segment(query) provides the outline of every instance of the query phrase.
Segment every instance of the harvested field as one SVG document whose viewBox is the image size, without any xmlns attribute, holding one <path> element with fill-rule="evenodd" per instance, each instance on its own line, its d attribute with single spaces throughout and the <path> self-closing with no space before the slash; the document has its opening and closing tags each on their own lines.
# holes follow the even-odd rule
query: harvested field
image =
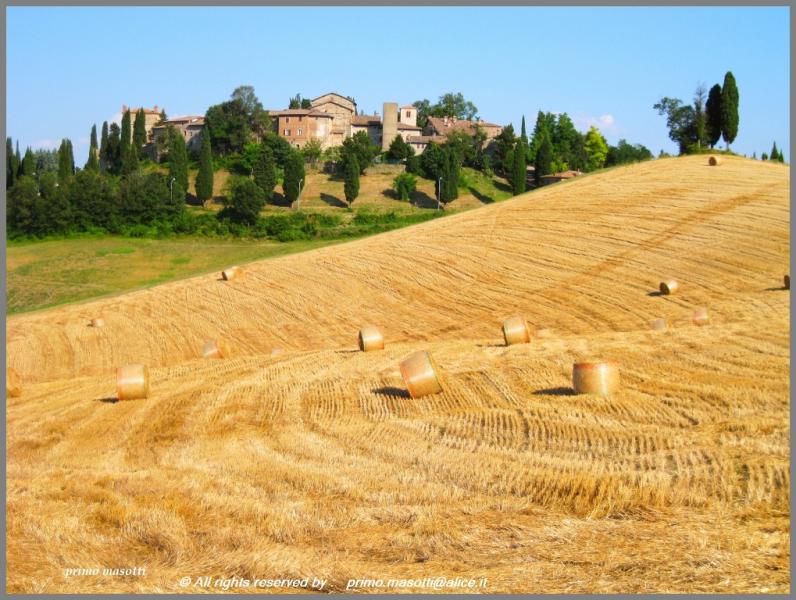
<svg viewBox="0 0 796 600">
<path fill-rule="evenodd" d="M 789 294 L 781 285 L 789 263 L 789 173 L 786 166 L 726 156 L 717 170 L 697 156 L 643 163 L 561 183 L 505 202 L 358 241 L 245 265 L 246 277 L 223 282 L 217 272 L 107 299 L 8 318 L 8 362 L 26 382 L 21 397 L 7 399 L 8 592 L 218 592 L 178 583 L 182 577 L 325 578 L 324 591 L 344 591 L 351 579 L 487 578 L 486 592 L 562 593 L 789 592 Z M 596 360 L 621 364 L 621 389 L 608 398 L 572 394 L 572 363 Z M 397 365 L 417 349 L 432 354 L 443 378 L 443 393 L 411 399 Z M 116 365 L 149 364 L 151 384 L 148 399 L 113 403 Z M 515 313 L 548 333 L 526 344 L 504 346 L 502 319 Z M 377 323 L 388 343 L 381 352 L 359 352 L 355 333 L 365 323 Z M 65 568 L 145 566 L 145 576 L 64 576 Z M 201 351 L 207 339 L 227 339 L 235 350 L 231 359 L 203 361 Z M 677 295 L 656 293 L 662 272 L 681 283 Z M 691 317 L 697 307 L 709 309 L 710 323 L 697 328 Z M 651 320 L 668 319 L 667 331 L 650 331 Z M 101 313 L 104 328 L 86 326 Z"/>
</svg>

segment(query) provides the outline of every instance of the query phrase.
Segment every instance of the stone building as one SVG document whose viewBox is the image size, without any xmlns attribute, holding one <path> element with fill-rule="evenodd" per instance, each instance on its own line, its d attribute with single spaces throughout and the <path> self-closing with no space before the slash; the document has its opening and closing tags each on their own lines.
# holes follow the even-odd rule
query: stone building
<svg viewBox="0 0 796 600">
<path fill-rule="evenodd" d="M 271 111 L 270 114 L 277 132 L 280 136 L 284 138 L 292 145 L 299 148 L 304 146 L 309 140 L 316 139 L 321 143 L 321 148 L 325 149 L 333 145 L 331 133 L 333 128 L 334 116 L 329 113 L 314 109 L 291 109 L 279 111 Z"/>
<path fill-rule="evenodd" d="M 159 153 L 158 149 L 159 145 L 158 142 L 161 137 L 165 136 L 169 127 L 173 127 L 182 135 L 185 140 L 188 152 L 198 152 L 201 144 L 201 135 L 204 128 L 204 116 L 193 116 L 186 116 L 170 119 L 159 125 L 153 127 L 152 132 L 153 150 L 156 158 Z"/>
<path fill-rule="evenodd" d="M 424 133 L 425 135 L 436 136 L 445 136 L 454 131 L 464 132 L 468 135 L 474 135 L 476 125 L 486 134 L 486 142 L 498 136 L 503 130 L 502 126 L 487 122 L 480 119 L 476 121 L 460 119 L 453 117 L 428 117 L 428 121 Z"/>
<path fill-rule="evenodd" d="M 162 110 L 155 104 L 151 109 L 143 108 L 145 120 L 146 138 L 148 142 L 153 140 L 152 133 L 153 128 L 160 120 Z M 122 115 L 129 110 L 131 118 L 131 126 L 134 125 L 136 116 L 141 107 L 135 108 L 122 105 L 121 111 Z"/>
</svg>

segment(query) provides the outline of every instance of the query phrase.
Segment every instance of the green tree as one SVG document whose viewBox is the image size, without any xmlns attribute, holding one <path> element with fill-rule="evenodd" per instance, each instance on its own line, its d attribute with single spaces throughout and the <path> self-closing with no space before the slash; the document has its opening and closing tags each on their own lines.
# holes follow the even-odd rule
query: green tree
<svg viewBox="0 0 796 600">
<path fill-rule="evenodd" d="M 431 140 L 420 157 L 422 171 L 424 176 L 436 182 L 442 174 L 444 167 L 444 159 L 442 147 Z"/>
<path fill-rule="evenodd" d="M 253 86 L 242 85 L 235 89 L 231 96 L 232 101 L 239 101 L 243 107 L 249 129 L 258 136 L 262 136 L 267 131 L 271 130 L 271 122 L 267 112 L 263 107 L 256 95 Z"/>
<path fill-rule="evenodd" d="M 696 122 L 693 106 L 688 105 L 684 105 L 680 99 L 664 97 L 652 107 L 660 113 L 658 114 L 667 116 L 667 125 L 670 139 L 678 144 L 680 154 L 686 154 L 695 146 L 697 141 Z"/>
<path fill-rule="evenodd" d="M 526 161 L 527 145 L 524 141 L 524 136 L 521 136 L 515 148 L 513 157 L 514 161 L 513 165 L 511 182 L 513 194 L 518 195 L 526 191 Z"/>
<path fill-rule="evenodd" d="M 514 131 L 513 126 L 509 123 L 495 139 L 494 151 L 492 160 L 494 166 L 499 173 L 506 175 L 510 173 L 513 166 L 513 149 L 517 141 Z"/>
<path fill-rule="evenodd" d="M 440 199 L 444 205 L 458 198 L 458 189 L 460 165 L 459 158 L 454 148 L 445 144 L 443 147 L 443 152 L 445 168 L 445 176 L 442 182 L 442 189 L 443 193 Z"/>
<path fill-rule="evenodd" d="M 779 152 L 777 148 L 776 142 L 774 142 L 769 157 L 771 161 L 775 161 L 779 160 Z"/>
<path fill-rule="evenodd" d="M 767 161 L 769 158 L 767 154 L 768 153 L 763 152 L 761 156 L 761 160 L 763 161 Z"/>
<path fill-rule="evenodd" d="M 440 96 L 438 102 L 432 105 L 429 100 L 425 99 L 414 102 L 413 105 L 417 110 L 417 123 L 419 127 L 425 128 L 429 116 L 440 117 L 448 116 L 460 119 L 471 120 L 476 118 L 478 111 L 477 107 L 470 101 L 466 100 L 462 93 L 447 93 Z"/>
<path fill-rule="evenodd" d="M 218 156 L 225 156 L 237 152 L 241 152 L 252 136 L 251 128 L 244 104 L 239 100 L 232 100 L 209 107 L 205 116 L 205 130 L 209 135 L 213 153 Z"/>
<path fill-rule="evenodd" d="M 277 181 L 276 164 L 273 149 L 267 144 L 263 142 L 260 146 L 257 158 L 253 167 L 253 174 L 255 183 L 262 189 L 265 201 L 268 202 L 272 198 L 274 189 Z"/>
<path fill-rule="evenodd" d="M 708 143 L 706 105 L 707 91 L 703 83 L 698 83 L 695 91 L 693 100 L 694 116 L 694 124 L 697 149 L 701 149 L 702 143 Z"/>
<path fill-rule="evenodd" d="M 715 84 L 709 91 L 707 100 L 705 105 L 706 111 L 706 131 L 707 141 L 712 149 L 721 137 L 721 98 L 722 92 L 720 84 Z"/>
<path fill-rule="evenodd" d="M 26 150 L 24 157 L 22 161 L 20 171 L 22 176 L 27 176 L 31 177 L 35 176 L 36 172 L 36 163 L 35 158 L 33 152 L 29 146 Z"/>
<path fill-rule="evenodd" d="M 12 188 L 16 181 L 19 168 L 19 163 L 18 158 L 15 154 L 11 137 L 7 137 L 6 150 L 6 170 L 7 174 L 6 189 Z"/>
<path fill-rule="evenodd" d="M 393 181 L 393 188 L 400 200 L 409 201 L 413 193 L 415 192 L 417 179 L 413 174 L 406 172 L 407 173 L 402 173 L 395 177 Z"/>
<path fill-rule="evenodd" d="M 162 221 L 171 221 L 184 210 L 183 203 L 176 199 L 172 199 L 166 177 L 160 173 L 145 173 L 139 170 L 132 173 L 123 179 L 120 185 L 119 196 L 120 215 L 125 223 L 150 225 Z"/>
<path fill-rule="evenodd" d="M 133 130 L 133 144 L 139 151 L 146 143 L 146 119 L 143 107 L 139 108 L 136 114 Z"/>
<path fill-rule="evenodd" d="M 64 183 L 71 177 L 74 175 L 74 164 L 71 143 L 68 139 L 63 139 L 58 151 L 58 178 L 59 182 Z"/>
<path fill-rule="evenodd" d="M 300 94 L 296 94 L 295 97 L 290 98 L 289 103 L 289 109 L 312 109 L 311 100 L 306 98 L 302 98 Z"/>
<path fill-rule="evenodd" d="M 387 152 L 387 157 L 394 160 L 405 160 L 408 156 L 410 146 L 406 143 L 401 135 L 396 135 L 391 143 Z"/>
<path fill-rule="evenodd" d="M 169 180 L 174 179 L 172 190 L 172 196 L 175 201 L 184 202 L 187 194 L 188 186 L 188 162 L 187 151 L 184 138 L 180 132 L 174 127 L 168 128 L 169 144 L 167 159 L 169 172 Z"/>
<path fill-rule="evenodd" d="M 41 216 L 43 220 L 43 233 L 54 234 L 66 234 L 72 226 L 71 208 L 66 193 L 67 186 L 58 185 L 58 175 L 50 170 L 39 174 L 39 189 L 44 210 Z"/>
<path fill-rule="evenodd" d="M 195 184 L 197 199 L 202 202 L 209 200 L 213 195 L 214 176 L 212 152 L 209 137 L 203 133 L 202 134 L 199 162 L 199 166 Z"/>
<path fill-rule="evenodd" d="M 132 145 L 131 132 L 131 118 L 130 111 L 126 110 L 123 115 L 121 125 L 119 153 L 119 164 L 123 167 L 127 164 L 130 150 Z"/>
<path fill-rule="evenodd" d="M 285 197 L 288 202 L 292 204 L 299 199 L 301 187 L 303 186 L 305 177 L 304 158 L 299 152 L 294 150 L 288 155 L 284 168 L 284 173 L 283 188 Z"/>
<path fill-rule="evenodd" d="M 104 121 L 102 125 L 99 152 L 100 168 L 105 171 L 108 167 L 108 152 L 109 130 L 107 121 Z"/>
<path fill-rule="evenodd" d="M 115 123 L 111 123 L 109 129 L 109 133 L 106 146 L 106 156 L 103 158 L 105 162 L 107 171 L 113 174 L 120 174 L 122 169 L 121 156 L 121 138 L 119 126 Z"/>
<path fill-rule="evenodd" d="M 359 167 L 356 154 L 352 154 L 348 156 L 345 162 L 344 181 L 344 195 L 349 205 L 356 199 L 359 194 L 359 189 L 360 185 L 359 178 Z"/>
<path fill-rule="evenodd" d="M 136 172 L 139 168 L 138 150 L 136 144 L 131 144 L 131 145 L 128 151 L 126 160 L 122 167 L 122 173 L 127 176 L 131 174 Z"/>
<path fill-rule="evenodd" d="M 219 218 L 229 218 L 233 221 L 250 225 L 255 224 L 264 204 L 263 191 L 251 179 L 244 177 L 233 177 L 229 181 L 224 199 L 225 209 L 219 214 Z"/>
<path fill-rule="evenodd" d="M 34 177 L 29 175 L 22 175 L 7 194 L 6 205 L 7 211 L 6 220 L 9 231 L 18 235 L 35 235 L 42 232 L 40 219 L 43 207 L 40 199 L 38 183 Z"/>
<path fill-rule="evenodd" d="M 729 151 L 730 144 L 736 139 L 739 125 L 739 94 L 735 79 L 732 72 L 728 71 L 725 76 L 721 94 L 721 130 L 723 138 Z"/>
<path fill-rule="evenodd" d="M 585 142 L 585 148 L 588 158 L 588 162 L 587 167 L 590 172 L 603 167 L 607 158 L 608 150 L 607 144 L 603 136 L 595 126 L 592 126 L 586 135 Z"/>
<path fill-rule="evenodd" d="M 344 140 L 342 150 L 342 156 L 344 163 L 347 156 L 352 155 L 356 156 L 358 165 L 360 170 L 360 174 L 364 174 L 366 168 L 370 166 L 373 160 L 381 150 L 372 143 L 370 136 L 365 131 L 359 131 L 352 136 Z"/>
<path fill-rule="evenodd" d="M 552 143 L 548 132 L 543 129 L 540 135 L 541 137 L 538 149 L 535 156 L 535 179 L 538 187 L 541 183 L 541 177 L 551 173 L 551 167 L 554 159 Z"/>
<path fill-rule="evenodd" d="M 312 167 L 315 167 L 322 153 L 322 149 L 320 141 L 316 138 L 309 139 L 300 150 L 305 159 Z"/>
<path fill-rule="evenodd" d="M 653 155 L 649 149 L 640 144 L 632 145 L 628 143 L 625 139 L 620 139 L 617 146 L 609 146 L 605 166 L 611 166 L 632 163 L 652 159 Z"/>
<path fill-rule="evenodd" d="M 98 171 L 99 167 L 96 125 L 92 125 L 90 140 L 90 144 L 87 162 L 84 169 Z"/>
<path fill-rule="evenodd" d="M 118 190 L 115 179 L 101 173 L 86 170 L 78 172 L 65 186 L 60 186 L 59 190 L 65 187 L 72 213 L 74 228 L 81 230 L 87 230 L 92 227 L 99 227 L 107 231 L 119 233 L 120 229 L 119 204 Z"/>
</svg>

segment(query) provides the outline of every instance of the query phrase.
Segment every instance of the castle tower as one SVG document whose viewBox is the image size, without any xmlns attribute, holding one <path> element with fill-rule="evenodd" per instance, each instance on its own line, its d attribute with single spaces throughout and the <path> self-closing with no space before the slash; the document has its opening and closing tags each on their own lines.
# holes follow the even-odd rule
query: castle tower
<svg viewBox="0 0 796 600">
<path fill-rule="evenodd" d="M 398 105 L 394 102 L 384 102 L 383 107 L 382 136 L 382 150 L 388 150 L 391 143 L 398 134 Z"/>
</svg>

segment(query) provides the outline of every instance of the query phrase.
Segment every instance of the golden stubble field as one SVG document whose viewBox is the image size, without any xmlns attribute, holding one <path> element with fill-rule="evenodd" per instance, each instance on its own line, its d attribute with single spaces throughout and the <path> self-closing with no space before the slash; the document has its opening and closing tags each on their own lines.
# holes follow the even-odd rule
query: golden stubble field
<svg viewBox="0 0 796 600">
<path fill-rule="evenodd" d="M 323 578 L 326 591 L 345 591 L 351 579 L 487 578 L 486 592 L 789 592 L 789 293 L 781 288 L 789 262 L 789 168 L 734 157 L 712 168 L 702 156 L 650 162 L 589 176 L 481 209 L 355 242 L 247 265 L 245 277 L 227 283 L 206 275 L 108 299 L 8 318 L 8 359 L 26 384 L 22 397 L 7 399 L 7 579 L 9 592 L 218 592 L 219 588 L 194 586 L 195 578 Z M 571 365 L 583 357 L 617 360 L 624 387 L 611 398 L 571 395 Z M 416 349 L 430 350 L 443 372 L 445 393 L 418 400 L 406 396 L 398 362 Z M 113 403 L 115 366 L 140 361 L 151 366 L 152 390 L 148 400 Z M 516 312 L 553 335 L 521 346 L 503 347 L 499 323 Z M 382 327 L 388 344 L 382 352 L 357 352 L 356 331 L 368 322 Z M 65 568 L 143 567 L 144 576 L 65 576 Z M 229 341 L 235 356 L 224 360 L 201 360 L 202 342 L 215 336 Z M 653 294 L 664 277 L 677 278 L 682 290 L 672 297 Z M 710 309 L 711 325 L 692 326 L 691 312 L 700 305 Z M 668 332 L 649 331 L 648 322 L 660 316 L 673 321 Z M 101 330 L 86 326 L 95 315 L 106 319 Z M 233 592 L 269 591 L 232 587 Z"/>
</svg>

